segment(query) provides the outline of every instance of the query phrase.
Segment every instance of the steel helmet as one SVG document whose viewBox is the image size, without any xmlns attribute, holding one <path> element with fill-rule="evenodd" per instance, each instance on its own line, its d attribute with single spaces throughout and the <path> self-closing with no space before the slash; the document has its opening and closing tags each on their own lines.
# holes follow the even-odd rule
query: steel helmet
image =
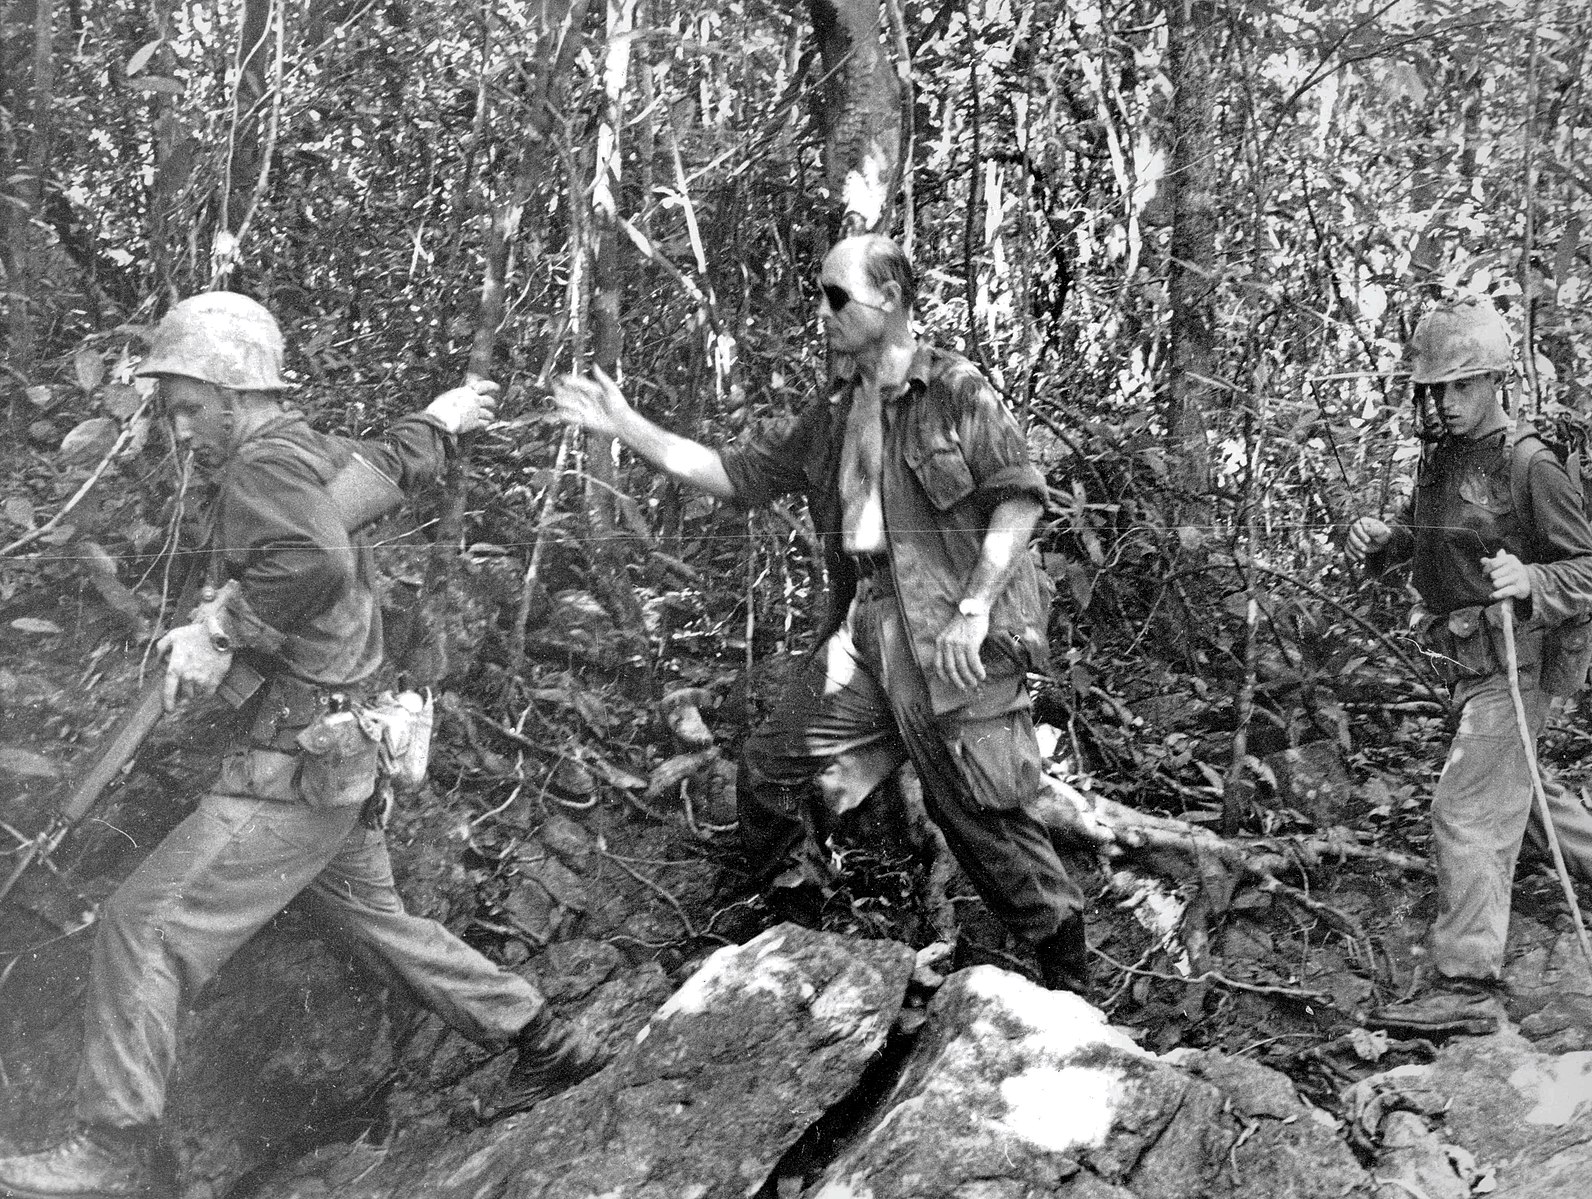
<svg viewBox="0 0 1592 1199">
<path fill-rule="evenodd" d="M 1436 308 L 1426 314 L 1417 325 L 1410 343 L 1412 381 L 1417 384 L 1434 384 L 1494 372 L 1509 372 L 1512 368 L 1511 348 L 1508 328 L 1489 298 L 1469 297 Z"/>
<path fill-rule="evenodd" d="M 281 376 L 284 353 L 283 337 L 273 316 L 258 302 L 232 292 L 211 292 L 188 298 L 173 306 L 156 327 L 151 350 L 134 372 L 141 376 L 177 375 L 208 382 L 237 391 L 274 391 L 288 386 Z"/>
</svg>

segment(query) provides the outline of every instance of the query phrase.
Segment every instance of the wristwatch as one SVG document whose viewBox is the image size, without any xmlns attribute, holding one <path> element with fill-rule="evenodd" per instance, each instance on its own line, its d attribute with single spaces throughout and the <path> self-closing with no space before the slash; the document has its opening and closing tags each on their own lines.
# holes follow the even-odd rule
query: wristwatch
<svg viewBox="0 0 1592 1199">
<path fill-rule="evenodd" d="M 958 611 L 961 616 L 987 618 L 990 613 L 990 603 L 986 600 L 974 597 L 968 597 L 961 600 L 958 605 Z"/>
</svg>

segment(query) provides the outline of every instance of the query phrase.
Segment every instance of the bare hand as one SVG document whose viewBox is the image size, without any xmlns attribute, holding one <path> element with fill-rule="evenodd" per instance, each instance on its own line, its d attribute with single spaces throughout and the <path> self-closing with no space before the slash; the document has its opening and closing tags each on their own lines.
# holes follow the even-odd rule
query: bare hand
<svg viewBox="0 0 1592 1199">
<path fill-rule="evenodd" d="M 1360 517 L 1350 527 L 1345 548 L 1347 554 L 1353 561 L 1363 561 L 1368 555 L 1384 546 L 1390 538 L 1392 530 L 1385 522 L 1373 517 Z"/>
<path fill-rule="evenodd" d="M 163 694 L 164 711 L 172 712 L 181 700 L 192 698 L 207 698 L 215 693 L 231 666 L 233 654 L 216 649 L 210 630 L 199 624 L 187 624 L 168 632 L 157 644 L 157 650 L 168 657 Z"/>
<path fill-rule="evenodd" d="M 1494 557 L 1481 559 L 1482 566 L 1488 571 L 1490 584 L 1493 588 L 1491 600 L 1517 599 L 1522 600 L 1530 597 L 1532 588 L 1529 570 L 1521 560 L 1504 550 L 1500 550 Z"/>
<path fill-rule="evenodd" d="M 597 434 L 612 437 L 618 435 L 619 422 L 630 409 L 627 401 L 613 380 L 599 368 L 594 367 L 592 378 L 568 374 L 557 377 L 551 386 L 551 397 L 560 417 L 569 424 L 585 428 Z"/>
<path fill-rule="evenodd" d="M 984 681 L 987 673 L 980 657 L 980 649 L 989 631 L 989 618 L 988 614 L 971 616 L 958 613 L 945 627 L 936 639 L 934 669 L 939 678 L 961 690 L 967 690 Z"/>
<path fill-rule="evenodd" d="M 439 421 L 450 433 L 459 434 L 472 432 L 481 428 L 494 417 L 499 384 L 485 379 L 471 379 L 461 386 L 445 392 L 432 401 L 424 411 Z"/>
</svg>

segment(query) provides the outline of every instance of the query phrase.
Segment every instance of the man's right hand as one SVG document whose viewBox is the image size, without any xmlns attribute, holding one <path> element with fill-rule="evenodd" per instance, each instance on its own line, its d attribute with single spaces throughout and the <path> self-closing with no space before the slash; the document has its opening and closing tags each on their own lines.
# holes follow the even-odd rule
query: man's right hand
<svg viewBox="0 0 1592 1199">
<path fill-rule="evenodd" d="M 463 385 L 445 392 L 432 401 L 424 411 L 443 426 L 452 435 L 475 432 L 493 419 L 499 387 L 494 381 L 472 378 Z"/>
<path fill-rule="evenodd" d="M 1374 517 L 1360 517 L 1349 528 L 1345 549 L 1349 557 L 1355 561 L 1363 561 L 1366 557 L 1386 544 L 1392 535 L 1392 529 L 1384 522 Z"/>
<path fill-rule="evenodd" d="M 565 422 L 584 428 L 601 436 L 618 437 L 621 420 L 631 411 L 627 400 L 612 379 L 599 368 L 594 367 L 592 378 L 568 374 L 558 376 L 551 385 L 551 397 L 559 415 Z"/>
<path fill-rule="evenodd" d="M 211 631 L 202 624 L 194 623 L 174 628 L 159 640 L 156 650 L 168 656 L 163 698 L 164 708 L 168 713 L 174 710 L 182 700 L 192 698 L 207 698 L 215 693 L 231 666 L 233 658 L 232 652 L 218 649 Z"/>
</svg>

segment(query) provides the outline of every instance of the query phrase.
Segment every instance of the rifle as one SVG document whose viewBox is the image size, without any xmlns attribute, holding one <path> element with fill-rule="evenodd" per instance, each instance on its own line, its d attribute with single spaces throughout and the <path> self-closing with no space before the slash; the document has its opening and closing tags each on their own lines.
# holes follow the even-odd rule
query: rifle
<svg viewBox="0 0 1592 1199">
<path fill-rule="evenodd" d="M 27 841 L 9 875 L 0 886 L 0 904 L 34 861 L 45 860 L 91 811 L 108 785 L 121 773 L 163 715 L 164 670 L 147 681 L 131 708 L 118 720 L 88 770 L 80 778 L 43 831 Z M 350 534 L 397 510 L 405 497 L 396 482 L 357 452 L 323 486 L 342 516 L 345 528 Z M 236 709 L 249 699 L 265 680 L 249 664 L 235 660 L 216 693 Z M 187 606 L 198 580 L 197 575 L 185 586 L 177 610 Z"/>
</svg>

